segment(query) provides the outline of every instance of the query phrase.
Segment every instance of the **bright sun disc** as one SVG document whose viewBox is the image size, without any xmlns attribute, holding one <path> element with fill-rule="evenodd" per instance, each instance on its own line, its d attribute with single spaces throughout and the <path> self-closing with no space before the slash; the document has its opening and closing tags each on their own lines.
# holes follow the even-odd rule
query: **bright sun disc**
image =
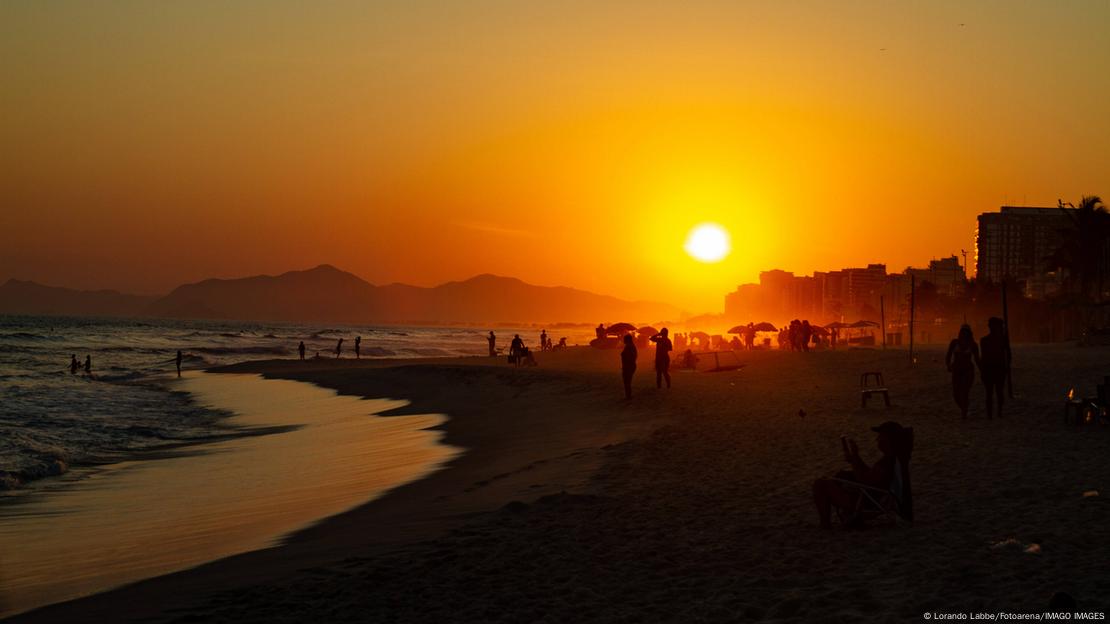
<svg viewBox="0 0 1110 624">
<path fill-rule="evenodd" d="M 715 224 L 707 223 L 694 227 L 688 235 L 684 247 L 685 251 L 692 257 L 703 262 L 718 262 L 728 255 L 731 249 L 729 235 L 721 226 Z"/>
</svg>

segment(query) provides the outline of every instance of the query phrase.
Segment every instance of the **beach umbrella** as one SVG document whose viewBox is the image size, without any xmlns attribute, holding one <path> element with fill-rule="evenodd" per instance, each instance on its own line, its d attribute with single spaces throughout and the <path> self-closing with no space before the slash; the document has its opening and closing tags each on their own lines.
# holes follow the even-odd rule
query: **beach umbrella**
<svg viewBox="0 0 1110 624">
<path fill-rule="evenodd" d="M 820 326 L 816 325 L 811 325 L 811 333 L 817 335 L 829 335 L 830 332 L 826 329 Z"/>
<path fill-rule="evenodd" d="M 693 340 L 694 339 L 706 341 L 710 340 L 710 335 L 704 332 L 693 332 L 689 334 L 689 338 Z"/>
<path fill-rule="evenodd" d="M 829 323 L 824 327 L 827 329 L 839 329 L 851 327 L 847 324 L 842 322 L 836 321 L 838 322 Z"/>
<path fill-rule="evenodd" d="M 744 325 L 738 325 L 728 330 L 727 333 L 734 334 L 740 334 L 746 332 L 748 326 Z"/>
<path fill-rule="evenodd" d="M 608 327 L 606 333 L 610 335 L 617 335 L 636 331 L 636 327 L 634 325 L 627 323 L 617 323 Z"/>
<path fill-rule="evenodd" d="M 753 326 L 755 331 L 777 331 L 777 328 L 772 324 L 768 322 L 761 322 Z"/>
<path fill-rule="evenodd" d="M 851 324 L 847 327 L 854 328 L 878 327 L 879 323 L 871 321 L 861 320 Z"/>
<path fill-rule="evenodd" d="M 654 335 L 659 332 L 653 327 L 649 326 L 645 326 L 638 329 L 636 333 L 641 334 Z"/>
</svg>

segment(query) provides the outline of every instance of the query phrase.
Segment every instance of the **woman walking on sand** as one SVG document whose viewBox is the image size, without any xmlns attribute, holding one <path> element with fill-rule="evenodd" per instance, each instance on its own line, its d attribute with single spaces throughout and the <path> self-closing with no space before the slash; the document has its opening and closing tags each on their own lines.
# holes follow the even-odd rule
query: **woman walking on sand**
<svg viewBox="0 0 1110 624">
<path fill-rule="evenodd" d="M 624 347 L 621 353 L 622 376 L 626 399 L 631 399 L 631 381 L 636 368 L 636 363 L 638 352 L 631 335 L 627 334 L 623 337 L 624 343 Z"/>
<path fill-rule="evenodd" d="M 668 329 L 664 328 L 658 333 L 649 339 L 656 344 L 655 363 L 655 367 L 657 375 L 657 388 L 661 388 L 663 380 L 665 379 L 667 388 L 671 388 L 671 379 L 669 373 L 669 364 L 670 362 L 669 353 L 673 348 L 671 341 L 668 337 Z"/>
<path fill-rule="evenodd" d="M 964 323 L 959 330 L 957 338 L 951 341 L 945 358 L 946 366 L 952 377 L 953 396 L 961 411 L 961 417 L 967 419 L 970 389 L 974 382 L 976 365 L 981 367 L 979 349 L 975 342 L 970 326 Z"/>
</svg>

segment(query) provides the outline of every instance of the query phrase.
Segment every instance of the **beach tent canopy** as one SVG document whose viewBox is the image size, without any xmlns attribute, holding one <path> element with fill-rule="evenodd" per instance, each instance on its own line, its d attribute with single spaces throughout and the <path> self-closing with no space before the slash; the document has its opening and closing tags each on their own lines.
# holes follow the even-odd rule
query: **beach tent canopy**
<svg viewBox="0 0 1110 624">
<path fill-rule="evenodd" d="M 636 327 L 629 323 L 615 323 L 617 324 L 610 325 L 606 331 L 607 335 L 617 335 L 636 331 Z"/>
<path fill-rule="evenodd" d="M 849 325 L 848 327 L 854 328 L 878 327 L 879 323 L 872 321 L 861 320 L 856 322 Z"/>
<path fill-rule="evenodd" d="M 645 326 L 638 329 L 637 333 L 641 334 L 654 335 L 660 333 L 653 327 L 649 326 Z"/>
</svg>

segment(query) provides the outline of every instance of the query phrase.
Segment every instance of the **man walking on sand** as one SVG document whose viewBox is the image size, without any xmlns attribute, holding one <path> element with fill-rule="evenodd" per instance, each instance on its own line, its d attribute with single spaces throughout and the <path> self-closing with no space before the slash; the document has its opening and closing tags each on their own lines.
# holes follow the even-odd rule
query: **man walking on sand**
<svg viewBox="0 0 1110 624">
<path fill-rule="evenodd" d="M 337 360 L 339 358 L 341 354 L 342 344 L 345 340 L 343 338 L 339 338 L 337 342 L 336 348 L 335 350 Z"/>
</svg>

